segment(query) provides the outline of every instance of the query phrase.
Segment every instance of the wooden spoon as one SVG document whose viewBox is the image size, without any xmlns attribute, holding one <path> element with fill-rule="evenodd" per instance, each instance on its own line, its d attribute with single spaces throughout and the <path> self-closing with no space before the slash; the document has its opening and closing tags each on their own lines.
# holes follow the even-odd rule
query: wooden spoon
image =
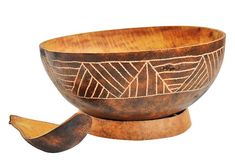
<svg viewBox="0 0 235 165">
<path fill-rule="evenodd" d="M 75 114 L 60 125 L 55 124 L 46 122 L 29 119 L 13 115 L 10 116 L 10 121 L 9 123 L 17 129 L 21 134 L 24 139 L 33 146 L 37 148 L 46 152 L 56 153 L 57 152 L 61 152 L 71 148 L 80 143 L 87 134 L 91 126 L 92 121 L 90 117 L 87 115 L 79 113 Z"/>
</svg>

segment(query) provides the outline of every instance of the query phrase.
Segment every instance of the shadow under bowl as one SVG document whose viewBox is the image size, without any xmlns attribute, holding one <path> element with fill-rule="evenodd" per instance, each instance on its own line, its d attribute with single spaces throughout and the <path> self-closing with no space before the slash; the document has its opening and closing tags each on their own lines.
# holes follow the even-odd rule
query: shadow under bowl
<svg viewBox="0 0 235 165">
<path fill-rule="evenodd" d="M 174 114 L 183 110 L 192 104 L 203 95 L 214 81 L 220 69 L 223 60 L 225 39 L 225 33 L 218 30 L 203 27 L 181 26 L 164 26 L 160 27 L 154 27 L 134 28 L 93 32 L 73 35 L 52 39 L 44 42 L 40 44 L 41 57 L 46 70 L 54 84 L 66 99 L 82 111 L 92 116 L 105 119 L 120 120 L 144 120 L 162 118 Z"/>
</svg>

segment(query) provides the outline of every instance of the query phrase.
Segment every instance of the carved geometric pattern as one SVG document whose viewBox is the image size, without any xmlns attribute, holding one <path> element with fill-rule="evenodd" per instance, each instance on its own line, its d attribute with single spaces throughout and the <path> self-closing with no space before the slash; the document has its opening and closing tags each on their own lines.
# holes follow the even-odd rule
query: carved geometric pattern
<svg viewBox="0 0 235 165">
<path fill-rule="evenodd" d="M 156 59 L 139 61 L 114 61 L 92 62 L 67 61 L 57 60 L 50 61 L 50 64 L 57 80 L 62 86 L 66 90 L 70 91 L 79 97 L 85 98 L 102 99 L 122 99 L 144 97 L 157 95 L 168 94 L 192 91 L 207 87 L 211 82 L 213 78 L 218 72 L 222 62 L 224 47 L 222 47 L 214 51 L 199 55 L 189 55 L 185 56 L 160 59 Z"/>
</svg>

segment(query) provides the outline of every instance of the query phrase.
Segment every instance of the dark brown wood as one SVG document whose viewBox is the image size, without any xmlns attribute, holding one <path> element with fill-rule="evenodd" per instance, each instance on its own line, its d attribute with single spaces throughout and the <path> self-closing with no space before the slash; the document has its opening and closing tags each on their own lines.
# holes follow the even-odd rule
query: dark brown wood
<svg viewBox="0 0 235 165">
<path fill-rule="evenodd" d="M 42 60 L 50 77 L 63 96 L 82 111 L 92 116 L 105 119 L 122 120 L 144 120 L 155 119 L 165 117 L 181 111 L 189 106 L 202 96 L 212 84 L 218 73 L 223 60 L 225 37 L 225 33 L 214 29 L 200 27 L 178 26 L 173 26 L 169 27 L 158 27 L 136 28 L 95 32 L 62 37 L 43 42 L 40 46 Z"/>
<path fill-rule="evenodd" d="M 84 114 L 79 114 L 77 113 L 70 118 L 60 125 L 39 121 L 34 120 L 12 115 L 10 117 L 10 124 L 12 124 L 21 134 L 24 139 L 33 146 L 37 148 L 46 152 L 50 152 L 54 153 L 57 152 L 61 152 L 71 148 L 78 144 L 87 134 L 91 126 L 91 118 L 88 116 Z"/>
<path fill-rule="evenodd" d="M 190 119 L 188 110 L 173 115 L 172 116 L 160 119 L 141 121 L 122 121 L 108 120 L 92 117 L 92 126 L 89 132 L 90 134 L 101 137 L 117 139 L 130 140 L 146 140 L 164 138 L 178 135 L 186 131 L 191 125 L 191 121 Z"/>
</svg>

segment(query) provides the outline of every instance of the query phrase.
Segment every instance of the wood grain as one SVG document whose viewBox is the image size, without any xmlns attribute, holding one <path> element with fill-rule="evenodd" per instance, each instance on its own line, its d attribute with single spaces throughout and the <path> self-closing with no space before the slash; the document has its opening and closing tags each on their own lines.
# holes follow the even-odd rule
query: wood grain
<svg viewBox="0 0 235 165">
<path fill-rule="evenodd" d="M 10 116 L 10 124 L 16 128 L 21 134 L 24 139 L 33 146 L 43 151 L 52 153 L 65 151 L 73 147 L 82 141 L 83 138 L 87 135 L 88 131 L 91 126 L 91 118 L 88 116 L 84 114 L 79 114 L 77 113 L 70 118 L 60 125 L 55 124 L 46 122 L 29 119 L 13 115 Z"/>
<path fill-rule="evenodd" d="M 58 89 L 65 98 L 82 111 L 92 116 L 100 118 L 115 120 L 148 120 L 166 117 L 181 111 L 187 108 L 201 97 L 209 88 L 218 74 L 223 61 L 225 44 L 225 33 L 219 30 L 202 27 L 178 26 L 167 26 L 163 27 L 156 27 L 134 28 L 93 32 L 62 37 L 45 41 L 40 45 L 42 61 L 50 77 Z"/>
<path fill-rule="evenodd" d="M 179 47 L 183 47 L 202 44 L 208 43 L 223 37 L 223 33 L 219 31 L 206 28 L 194 27 L 180 26 L 176 27 L 156 27 L 136 28 L 132 28 L 116 30 L 111 30 L 96 32 L 92 32 L 86 33 L 67 36 L 54 39 L 45 42 L 41 44 L 41 47 L 53 52 L 55 51 L 59 52 L 80 53 L 111 53 L 130 52 L 149 51 L 153 51 L 157 49 L 170 49 Z"/>
<path fill-rule="evenodd" d="M 178 135 L 186 131 L 191 125 L 191 121 L 190 119 L 188 110 L 173 115 L 172 116 L 161 119 L 152 120 L 140 121 L 120 121 L 108 120 L 92 117 L 92 126 L 89 132 L 90 134 L 101 137 L 117 139 L 130 140 L 146 140 L 164 138 Z"/>
</svg>

